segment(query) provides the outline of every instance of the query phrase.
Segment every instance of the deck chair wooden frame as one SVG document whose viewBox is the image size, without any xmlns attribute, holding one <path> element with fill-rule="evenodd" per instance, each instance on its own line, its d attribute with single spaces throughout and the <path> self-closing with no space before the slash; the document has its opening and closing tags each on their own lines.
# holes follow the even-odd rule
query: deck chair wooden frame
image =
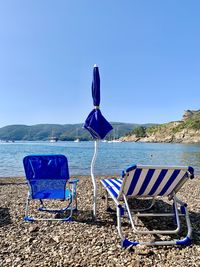
<svg viewBox="0 0 200 267">
<path fill-rule="evenodd" d="M 126 171 L 122 173 L 122 178 L 116 179 L 118 178 L 104 179 L 100 181 L 106 190 L 106 200 L 107 210 L 110 211 L 109 202 L 110 199 L 114 200 L 117 216 L 117 227 L 119 235 L 121 239 L 121 243 L 123 247 L 127 247 L 139 245 L 186 245 L 190 244 L 192 230 L 189 215 L 187 208 L 187 204 L 182 201 L 175 195 L 189 178 L 194 178 L 194 171 L 192 167 L 168 166 L 156 166 L 134 165 L 126 169 Z M 185 238 L 165 241 L 164 240 L 158 241 L 148 241 L 143 242 L 130 240 L 123 235 L 121 220 L 126 214 L 134 233 L 141 234 L 178 234 L 181 228 L 180 217 L 184 217 L 187 225 L 187 234 Z M 154 230 L 143 230 L 137 229 L 135 222 L 137 218 L 142 217 L 150 218 L 153 217 L 161 217 L 164 216 L 171 216 L 175 218 L 175 222 L 176 228 L 172 229 Z M 153 207 L 157 198 L 168 197 L 168 199 L 172 201 L 173 205 L 173 213 L 153 213 L 145 212 Z M 152 201 L 151 205 L 145 209 L 131 209 L 129 203 L 130 200 L 133 204 L 134 199 L 146 199 L 150 198 Z"/>
<path fill-rule="evenodd" d="M 50 221 L 68 221 L 72 220 L 73 211 L 77 210 L 77 197 L 76 190 L 78 179 L 69 180 L 69 176 L 68 163 L 67 159 L 64 155 L 56 154 L 50 155 L 31 155 L 24 157 L 23 162 L 24 168 L 29 190 L 25 207 L 25 215 L 24 220 L 28 222 L 31 221 L 45 220 Z M 29 208 L 30 202 L 35 200 L 39 201 L 40 205 L 37 211 L 52 213 L 64 213 L 68 211 L 68 215 L 61 218 L 49 218 L 33 217 L 29 215 Z M 45 200 L 60 200 L 66 202 L 66 207 L 59 209 L 55 209 L 46 207 Z"/>
</svg>

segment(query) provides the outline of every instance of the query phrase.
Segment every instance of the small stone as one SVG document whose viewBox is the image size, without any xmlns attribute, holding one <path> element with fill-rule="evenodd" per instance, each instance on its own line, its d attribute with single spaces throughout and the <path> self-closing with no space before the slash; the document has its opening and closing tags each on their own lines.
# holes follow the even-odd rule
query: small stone
<svg viewBox="0 0 200 267">
<path fill-rule="evenodd" d="M 33 237 L 29 237 L 27 240 L 27 242 L 32 243 L 35 238 Z"/>
<path fill-rule="evenodd" d="M 39 227 L 37 226 L 30 226 L 29 231 L 31 233 L 33 233 L 39 231 Z"/>
<path fill-rule="evenodd" d="M 13 261 L 9 258 L 7 258 L 6 261 L 6 263 L 11 263 Z"/>
<path fill-rule="evenodd" d="M 59 243 L 59 237 L 58 236 L 54 236 L 53 239 L 56 243 Z"/>
<path fill-rule="evenodd" d="M 49 239 L 49 243 L 55 243 L 53 242 L 59 243 L 59 237 L 57 236 L 53 236 L 55 237 L 50 237 Z"/>
</svg>

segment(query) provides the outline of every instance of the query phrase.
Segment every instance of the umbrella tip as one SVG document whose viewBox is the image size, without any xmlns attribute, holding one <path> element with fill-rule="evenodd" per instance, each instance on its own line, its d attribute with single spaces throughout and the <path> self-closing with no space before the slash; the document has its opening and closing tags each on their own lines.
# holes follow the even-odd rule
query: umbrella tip
<svg viewBox="0 0 200 267">
<path fill-rule="evenodd" d="M 96 63 L 94 66 L 94 67 L 98 67 Z"/>
</svg>

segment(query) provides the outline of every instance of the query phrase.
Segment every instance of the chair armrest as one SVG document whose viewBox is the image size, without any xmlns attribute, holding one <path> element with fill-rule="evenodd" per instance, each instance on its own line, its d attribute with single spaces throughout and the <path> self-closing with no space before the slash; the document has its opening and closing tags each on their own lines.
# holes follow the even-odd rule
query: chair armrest
<svg viewBox="0 0 200 267">
<path fill-rule="evenodd" d="M 77 184 L 79 181 L 80 180 L 76 178 L 74 179 L 69 180 L 69 184 Z"/>
<path fill-rule="evenodd" d="M 69 183 L 70 190 L 71 190 L 73 195 L 76 196 L 77 183 L 79 182 L 79 179 L 75 178 L 76 179 L 72 179 L 68 181 Z"/>
</svg>

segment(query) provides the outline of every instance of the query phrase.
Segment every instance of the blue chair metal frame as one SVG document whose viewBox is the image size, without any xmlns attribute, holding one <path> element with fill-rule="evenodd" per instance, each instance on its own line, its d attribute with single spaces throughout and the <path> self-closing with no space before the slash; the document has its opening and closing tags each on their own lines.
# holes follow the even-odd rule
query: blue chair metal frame
<svg viewBox="0 0 200 267">
<path fill-rule="evenodd" d="M 76 190 L 78 179 L 69 180 L 70 176 L 69 177 L 68 163 L 67 158 L 63 155 L 57 154 L 52 155 L 31 155 L 24 157 L 23 162 L 25 173 L 29 188 L 28 193 L 25 210 L 25 214 L 24 221 L 46 220 L 67 221 L 72 219 L 73 210 L 77 210 L 77 199 Z M 67 217 L 61 218 L 35 218 L 28 215 L 29 211 L 29 205 L 31 200 L 39 200 L 40 204 L 39 211 L 53 213 L 61 213 L 65 214 L 66 211 L 69 210 Z M 54 209 L 46 208 L 44 204 L 44 200 L 59 200 L 66 201 L 67 203 L 66 207 L 61 209 Z"/>
<path fill-rule="evenodd" d="M 187 204 L 182 201 L 175 195 L 189 178 L 194 178 L 194 171 L 192 167 L 164 166 L 156 166 L 134 165 L 126 169 L 126 171 L 122 173 L 122 178 L 103 179 L 101 182 L 107 193 L 106 197 L 107 209 L 109 212 L 108 200 L 113 199 L 116 206 L 117 218 L 117 228 L 123 247 L 129 247 L 139 245 L 186 245 L 190 244 L 192 230 L 189 215 L 187 208 Z M 144 242 L 128 240 L 123 233 L 122 230 L 121 218 L 125 216 L 126 214 L 132 227 L 134 233 L 141 234 L 178 234 L 181 228 L 180 217 L 185 217 L 187 228 L 187 234 L 184 238 L 166 241 L 164 240 Z M 145 217 L 150 219 L 152 217 L 161 217 L 170 216 L 175 218 L 175 229 L 151 230 L 138 229 L 135 222 L 138 217 Z M 173 202 L 173 213 L 152 213 L 148 212 L 144 213 L 144 211 L 150 210 L 153 206 L 156 198 L 166 197 Z M 150 199 L 152 200 L 151 205 L 145 209 L 131 209 L 129 200 L 134 205 L 134 199 Z"/>
</svg>

